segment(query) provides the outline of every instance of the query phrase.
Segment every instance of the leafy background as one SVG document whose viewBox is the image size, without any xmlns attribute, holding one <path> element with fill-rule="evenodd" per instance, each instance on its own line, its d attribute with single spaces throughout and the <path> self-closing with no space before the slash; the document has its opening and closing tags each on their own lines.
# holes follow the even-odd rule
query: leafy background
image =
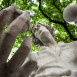
<svg viewBox="0 0 77 77">
<path fill-rule="evenodd" d="M 69 42 L 77 40 L 77 26 L 73 24 L 70 24 L 64 21 L 63 16 L 63 11 L 66 6 L 70 4 L 77 4 L 77 1 L 75 0 L 0 0 L 0 10 L 1 10 L 10 6 L 14 4 L 17 5 L 17 9 L 23 10 L 24 11 L 29 10 L 30 12 L 31 28 L 32 26 L 33 25 L 39 23 L 41 23 L 49 26 L 53 26 L 55 30 L 56 35 L 55 38 L 56 42 L 60 42 L 61 41 L 66 43 L 70 43 Z M 18 49 L 22 42 L 22 37 L 25 36 L 30 36 L 30 37 L 32 41 L 32 37 L 30 29 L 27 33 L 19 34 L 17 37 L 16 41 L 14 45 L 11 53 L 8 59 L 10 59 L 12 56 L 16 51 Z M 35 47 L 32 43 L 32 47 L 31 52 L 35 52 L 39 51 L 39 48 Z M 4 31 L 6 30 L 7 26 L 5 26 Z"/>
</svg>

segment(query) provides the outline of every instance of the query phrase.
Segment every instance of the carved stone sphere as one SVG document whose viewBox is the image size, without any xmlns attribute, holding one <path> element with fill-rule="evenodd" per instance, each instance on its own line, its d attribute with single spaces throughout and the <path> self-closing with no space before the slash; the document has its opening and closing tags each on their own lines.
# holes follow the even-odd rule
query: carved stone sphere
<svg viewBox="0 0 77 77">
<path fill-rule="evenodd" d="M 71 4 L 73 5 L 69 5 L 64 9 L 63 13 L 63 17 L 66 22 L 77 22 L 77 5 L 75 5 Z"/>
</svg>

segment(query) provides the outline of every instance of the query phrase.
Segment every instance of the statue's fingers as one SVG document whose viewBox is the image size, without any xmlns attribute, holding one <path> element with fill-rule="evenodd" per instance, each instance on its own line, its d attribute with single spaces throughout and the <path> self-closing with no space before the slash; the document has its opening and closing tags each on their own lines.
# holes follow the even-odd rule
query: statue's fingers
<svg viewBox="0 0 77 77">
<path fill-rule="evenodd" d="M 1 35 L 3 31 L 3 29 L 5 25 L 8 21 L 11 16 L 15 11 L 16 9 L 16 5 L 12 5 L 14 6 L 11 6 L 2 10 L 1 12 L 0 10 L 0 37 L 1 39 Z"/>
<path fill-rule="evenodd" d="M 7 26 L 9 26 L 9 24 L 13 21 L 24 12 L 24 11 L 16 9 L 16 10 L 12 15 L 7 23 Z"/>
<path fill-rule="evenodd" d="M 30 23 L 30 18 L 28 18 L 28 20 L 25 24 L 23 28 L 20 33 L 24 33 L 28 31 L 30 29 L 31 21 Z M 19 10 L 17 9 L 15 13 L 15 17 L 14 15 L 15 18 L 14 19 L 24 12 L 25 11 Z M 30 15 L 30 13 L 31 12 L 27 11 L 28 15 Z M 25 31 L 25 29 L 26 29 L 26 30 Z"/>
<path fill-rule="evenodd" d="M 24 25 L 27 21 L 29 17 L 29 14 L 26 12 L 24 12 L 24 13 L 15 19 L 6 30 L 3 35 L 1 39 L 0 48 L 0 64 L 5 63 L 3 62 L 7 62 L 6 61 L 13 46 L 17 36 L 21 31 Z M 25 28 L 25 30 L 26 30 L 26 29 Z"/>
<path fill-rule="evenodd" d="M 17 9 L 16 9 L 15 13 L 17 13 L 17 15 L 21 15 L 24 11 Z"/>
<path fill-rule="evenodd" d="M 18 71 L 12 74 L 9 73 L 11 72 L 6 71 L 8 72 L 7 77 L 29 77 L 30 75 L 36 67 L 37 66 L 37 62 L 33 61 L 29 60 L 31 61 L 29 61 Z"/>
<path fill-rule="evenodd" d="M 28 31 L 30 28 L 30 26 L 31 24 L 29 19 L 24 26 L 20 33 L 24 33 Z M 26 29 L 26 30 L 25 31 L 25 29 Z"/>
<path fill-rule="evenodd" d="M 27 62 L 21 69 L 18 73 L 18 77 L 29 77 L 29 76 L 34 69 L 37 65 L 37 62 L 35 61 L 31 61 L 31 60 Z"/>
<path fill-rule="evenodd" d="M 29 53 L 31 48 L 31 42 L 29 37 L 25 37 L 23 42 L 22 43 L 20 47 L 17 51 L 12 58 L 8 63 L 7 66 L 10 73 L 9 72 L 10 75 L 16 72 L 20 69 L 22 65 Z M 10 66 L 10 67 L 9 68 L 9 66 Z"/>
<path fill-rule="evenodd" d="M 19 16 L 23 13 L 24 13 L 24 11 L 16 9 L 16 12 L 15 10 L 14 15 L 13 13 L 7 24 L 8 27 L 9 25 L 12 21 L 13 21 Z M 30 19 L 28 19 L 28 20 L 25 24 L 23 28 L 20 33 L 24 33 L 27 32 L 28 29 L 29 30 L 31 23 L 30 24 Z M 29 12 L 28 11 L 28 13 L 29 13 Z M 25 30 L 25 29 L 26 29 L 26 30 Z"/>
</svg>

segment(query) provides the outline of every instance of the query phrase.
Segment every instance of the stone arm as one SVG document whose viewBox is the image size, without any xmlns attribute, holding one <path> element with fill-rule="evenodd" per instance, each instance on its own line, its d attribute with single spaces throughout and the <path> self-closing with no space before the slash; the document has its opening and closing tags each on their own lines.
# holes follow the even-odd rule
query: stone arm
<svg viewBox="0 0 77 77">
<path fill-rule="evenodd" d="M 26 36 L 25 38 L 24 36 L 24 39 L 21 45 L 17 51 L 14 55 L 10 60 L 9 62 L 6 62 L 10 53 L 12 48 L 13 48 L 14 43 L 18 34 L 21 33 L 22 30 L 25 24 L 26 28 L 25 29 L 26 32 L 28 30 L 30 26 L 30 22 L 29 17 L 30 15 L 28 11 L 27 13 L 27 11 L 18 16 L 18 13 L 15 18 L 13 19 L 13 18 L 12 15 L 13 17 L 16 12 L 16 7 L 15 5 L 11 6 L 2 10 L 1 12 L 0 10 L 0 77 L 28 77 L 33 70 L 37 64 L 36 61 L 32 60 L 30 60 L 22 66 L 23 63 L 27 57 L 30 51 L 31 47 L 31 43 L 30 38 Z M 4 26 L 8 23 L 9 25 L 5 32 L 3 32 Z M 13 20 L 12 21 L 11 19 L 12 18 Z M 10 19 L 11 21 L 10 23 Z"/>
<path fill-rule="evenodd" d="M 50 33 L 49 36 L 47 32 L 43 32 L 39 39 L 41 40 L 44 45 L 49 47 L 49 46 L 57 44 L 54 38 Z"/>
</svg>

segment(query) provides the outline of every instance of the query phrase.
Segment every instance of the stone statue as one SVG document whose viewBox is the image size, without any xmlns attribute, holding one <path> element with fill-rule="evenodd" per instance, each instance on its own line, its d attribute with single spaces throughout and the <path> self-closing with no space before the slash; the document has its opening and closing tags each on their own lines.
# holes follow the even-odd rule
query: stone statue
<svg viewBox="0 0 77 77">
<path fill-rule="evenodd" d="M 33 70 L 37 64 L 37 62 L 35 60 L 31 59 L 29 60 L 22 66 L 23 63 L 28 56 L 28 55 L 30 52 L 31 46 L 31 42 L 30 37 L 27 36 L 23 38 L 23 41 L 21 45 L 17 51 L 10 60 L 10 61 L 7 62 L 8 57 L 10 53 L 16 39 L 17 35 L 23 32 L 23 31 L 27 32 L 25 31 L 29 30 L 30 26 L 30 18 L 29 20 L 30 13 L 27 11 L 23 12 L 15 8 L 17 7 L 14 5 L 12 6 L 11 6 L 0 11 L 0 77 L 28 77 Z M 4 27 L 7 23 L 8 27 L 4 33 L 3 31 Z"/>
<path fill-rule="evenodd" d="M 64 7 L 63 16 L 63 17 L 66 22 L 75 22 L 73 23 L 77 24 L 77 5 L 73 4 L 70 5 L 68 5 L 65 9 Z"/>
<path fill-rule="evenodd" d="M 31 75 L 31 77 L 77 77 L 77 41 L 76 41 L 69 43 L 65 43 L 61 42 L 57 43 L 56 42 L 54 39 L 54 35 L 55 35 L 53 27 L 49 26 L 46 26 L 40 23 L 37 24 L 32 27 L 33 44 L 39 47 L 40 47 L 39 53 L 38 51 L 35 55 L 37 56 L 37 63 L 38 67 L 35 71 L 37 72 L 33 72 Z"/>
</svg>

